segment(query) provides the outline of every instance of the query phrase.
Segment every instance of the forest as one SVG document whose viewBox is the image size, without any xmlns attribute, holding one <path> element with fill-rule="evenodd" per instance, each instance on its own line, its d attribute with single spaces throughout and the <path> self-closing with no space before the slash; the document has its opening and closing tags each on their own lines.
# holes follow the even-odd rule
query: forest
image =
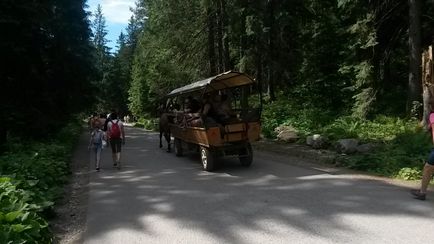
<svg viewBox="0 0 434 244">
<path fill-rule="evenodd" d="M 116 50 L 108 48 L 107 29 L 103 9 L 99 6 L 94 14 L 87 10 L 86 0 L 54 0 L 42 1 L 2 0 L 0 4 L 0 24 L 2 32 L 0 43 L 2 62 L 0 73 L 2 92 L 0 104 L 0 189 L 11 191 L 22 189 L 37 192 L 36 205 L 15 207 L 21 211 L 30 211 L 33 219 L 25 225 L 2 225 L 0 233 L 19 242 L 22 232 L 27 231 L 27 239 L 46 242 L 50 238 L 48 234 L 35 234 L 38 229 L 46 230 L 46 222 L 37 214 L 52 205 L 59 191 L 49 186 L 61 184 L 68 172 L 64 163 L 68 158 L 80 129 L 73 123 L 95 111 L 100 113 L 116 109 L 121 115 L 130 114 L 144 124 L 150 125 L 160 99 L 174 88 L 230 70 L 245 72 L 255 78 L 264 93 L 264 109 L 262 113 L 262 129 L 265 138 L 276 138 L 275 127 L 285 125 L 294 127 L 302 137 L 318 133 L 326 136 L 332 141 L 343 138 L 357 138 L 364 142 L 375 142 L 380 149 L 372 153 L 343 159 L 344 166 L 394 177 L 413 179 L 418 176 L 431 142 L 424 128 L 428 104 L 433 99 L 432 92 L 424 92 L 431 87 L 422 81 L 422 54 L 434 44 L 434 0 L 321 0 L 230 0 L 136 0 L 127 29 L 119 36 Z M 35 160 L 45 167 L 55 161 L 58 165 L 43 177 L 35 165 Z M 31 194 L 21 192 L 13 196 L 24 204 Z M 11 223 L 20 215 L 12 214 L 8 218 Z M 43 196 L 49 187 L 49 195 Z"/>
<path fill-rule="evenodd" d="M 321 1 L 309 0 L 227 1 L 223 0 L 181 1 L 143 0 L 137 2 L 125 33 L 121 33 L 117 42 L 117 50 L 112 50 L 107 46 L 105 17 L 101 7 L 94 13 L 86 12 L 85 2 L 48 1 L 44 3 L 27 3 L 23 1 L 3 1 L 1 10 L 4 30 L 1 46 L 4 62 L 1 74 L 3 89 L 2 114 L 1 142 L 6 142 L 7 136 L 39 135 L 58 128 L 73 115 L 79 112 L 95 110 L 106 111 L 114 108 L 122 114 L 130 113 L 139 118 L 153 116 L 158 99 L 172 89 L 194 81 L 230 70 L 245 72 L 256 78 L 265 93 L 265 103 L 289 106 L 288 114 L 303 111 L 321 111 L 322 116 L 334 118 L 345 116 L 364 120 L 383 115 L 405 118 L 415 117 L 420 119 L 422 110 L 421 54 L 433 41 L 433 1 L 363 1 L 333 0 Z"/>
<path fill-rule="evenodd" d="M 288 115 L 297 111 L 320 111 L 323 116 L 335 118 L 346 116 L 363 120 L 383 115 L 405 118 L 421 118 L 422 107 L 421 52 L 433 43 L 433 1 L 360 1 L 338 0 L 246 1 L 204 0 L 200 1 L 148 0 L 137 1 L 127 29 L 119 36 L 117 50 L 112 50 L 107 46 L 105 17 L 101 7 L 94 13 L 86 12 L 85 1 L 68 2 L 59 0 L 42 3 L 27 3 L 23 1 L 3 1 L 1 6 L 4 34 L 0 42 L 4 62 L 1 74 L 3 89 L 1 138 L 4 144 L 8 136 L 38 135 L 57 129 L 74 114 L 85 111 L 114 109 L 123 114 L 130 113 L 137 117 L 152 117 L 159 98 L 176 87 L 229 70 L 235 70 L 248 73 L 260 83 L 265 93 L 265 103 L 289 106 Z"/>
</svg>

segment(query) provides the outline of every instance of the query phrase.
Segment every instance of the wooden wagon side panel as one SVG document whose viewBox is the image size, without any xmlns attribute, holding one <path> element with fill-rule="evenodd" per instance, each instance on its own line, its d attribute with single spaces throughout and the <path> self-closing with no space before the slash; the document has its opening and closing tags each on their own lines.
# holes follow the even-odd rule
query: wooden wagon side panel
<svg viewBox="0 0 434 244">
<path fill-rule="evenodd" d="M 261 127 L 260 123 L 258 122 L 250 122 L 252 123 L 248 123 L 248 139 L 250 142 L 257 141 L 260 139 Z"/>
<path fill-rule="evenodd" d="M 206 132 L 208 139 L 209 145 L 213 146 L 214 147 L 219 147 L 223 145 L 223 142 L 221 136 L 221 132 L 219 127 L 209 127 Z"/>
<path fill-rule="evenodd" d="M 171 133 L 173 137 L 181 139 L 181 140 L 186 142 L 204 146 L 209 147 L 210 144 L 209 139 L 207 135 L 207 131 L 203 128 L 195 127 L 181 127 L 177 125 L 172 124 L 170 128 L 171 129 Z"/>
</svg>

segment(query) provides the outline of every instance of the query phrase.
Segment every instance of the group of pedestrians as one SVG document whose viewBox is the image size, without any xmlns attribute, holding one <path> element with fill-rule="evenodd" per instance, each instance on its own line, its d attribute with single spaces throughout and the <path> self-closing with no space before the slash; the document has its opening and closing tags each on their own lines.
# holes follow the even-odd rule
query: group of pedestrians
<svg viewBox="0 0 434 244">
<path fill-rule="evenodd" d="M 95 164 L 96 171 L 100 171 L 101 161 L 101 153 L 104 148 L 108 145 L 110 145 L 112 153 L 113 167 L 121 168 L 121 151 L 122 145 L 125 145 L 125 132 L 123 123 L 118 117 L 117 113 L 113 112 L 106 117 L 102 114 L 98 116 L 97 114 L 93 114 L 91 119 L 89 120 L 90 136 L 88 150 L 92 151 Z"/>
</svg>

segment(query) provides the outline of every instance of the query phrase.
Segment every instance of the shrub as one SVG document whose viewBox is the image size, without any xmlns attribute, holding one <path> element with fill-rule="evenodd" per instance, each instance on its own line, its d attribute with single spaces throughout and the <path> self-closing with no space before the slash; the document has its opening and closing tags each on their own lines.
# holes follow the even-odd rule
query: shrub
<svg viewBox="0 0 434 244">
<path fill-rule="evenodd" d="M 264 106 L 264 109 L 262 115 L 262 131 L 265 137 L 270 138 L 276 137 L 274 130 L 277 127 L 281 125 L 290 125 L 297 129 L 302 134 L 320 133 L 322 127 L 328 124 L 333 120 L 334 116 L 332 113 L 316 108 L 304 108 L 299 105 L 292 104 L 284 100 L 277 100 L 279 101 L 270 102 Z"/>
<path fill-rule="evenodd" d="M 9 240 L 13 243 L 51 243 L 52 237 L 46 220 L 53 207 L 53 202 L 61 196 L 62 188 L 67 179 L 68 171 L 69 168 L 67 163 L 70 159 L 72 150 L 79 135 L 81 130 L 81 124 L 73 122 L 58 133 L 52 137 L 50 141 L 41 142 L 29 141 L 21 141 L 17 138 L 13 140 L 9 144 L 9 151 L 0 157 L 0 240 Z"/>
<path fill-rule="evenodd" d="M 276 136 L 274 129 L 279 126 L 284 125 L 290 125 L 299 131 L 300 136 L 304 136 L 317 133 L 321 134 L 327 137 L 332 141 L 336 141 L 344 138 L 354 138 L 358 139 L 363 143 L 368 142 L 372 142 L 378 145 L 377 150 L 368 154 L 359 154 L 345 157 L 342 161 L 343 165 L 353 169 L 362 170 L 382 175 L 411 179 L 417 178 L 425 158 L 431 146 L 430 138 L 428 134 L 418 128 L 417 122 L 413 120 L 407 120 L 395 117 L 380 115 L 371 120 L 362 120 L 347 116 L 334 117 L 332 113 L 323 111 L 315 108 L 305 108 L 299 105 L 295 105 L 283 100 L 273 102 L 269 102 L 264 108 L 262 119 L 263 121 L 263 135 L 271 139 Z"/>
<path fill-rule="evenodd" d="M 136 127 L 143 128 L 147 130 L 157 131 L 158 129 L 158 117 L 157 119 L 153 118 L 139 118 L 135 125 Z"/>
<path fill-rule="evenodd" d="M 50 202 L 40 205 L 33 203 L 33 197 L 35 194 L 30 191 L 19 188 L 20 182 L 14 182 L 10 177 L 0 177 L 0 239 L 10 241 L 7 243 L 51 243 L 52 239 L 48 230 L 48 224 L 46 220 L 42 218 L 41 213 L 45 207 L 49 206 L 53 203 Z"/>
<path fill-rule="evenodd" d="M 415 180 L 420 178 L 422 174 L 422 170 L 418 169 L 420 168 L 412 167 L 414 168 L 405 167 L 400 170 L 397 175 L 397 178 L 400 178 L 406 180 Z"/>
</svg>

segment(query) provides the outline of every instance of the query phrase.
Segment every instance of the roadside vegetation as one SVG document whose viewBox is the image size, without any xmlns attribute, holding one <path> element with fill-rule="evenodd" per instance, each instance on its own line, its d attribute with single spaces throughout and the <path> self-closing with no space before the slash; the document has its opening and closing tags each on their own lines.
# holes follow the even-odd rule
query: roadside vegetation
<svg viewBox="0 0 434 244">
<path fill-rule="evenodd" d="M 10 140 L 7 150 L 0 157 L 0 240 L 8 240 L 4 243 L 51 243 L 53 238 L 48 224 L 48 219 L 54 217 L 53 212 L 54 205 L 57 200 L 62 197 L 64 184 L 68 181 L 69 165 L 73 149 L 81 132 L 81 124 L 77 122 L 69 123 L 69 124 L 58 132 L 41 141 L 31 140 L 23 141 L 22 139 L 14 138 Z"/>
<path fill-rule="evenodd" d="M 137 120 L 139 121 L 134 122 L 134 126 L 136 127 L 143 128 L 147 130 L 153 131 L 157 131 L 158 129 L 158 118 L 154 118 L 150 116 L 142 117 Z"/>
<path fill-rule="evenodd" d="M 321 134 L 330 139 L 331 145 L 341 138 L 355 138 L 365 143 L 376 143 L 376 149 L 368 153 L 341 157 L 344 166 L 387 176 L 414 179 L 419 178 L 423 160 L 428 152 L 431 142 L 428 134 L 419 125 L 429 112 L 428 101 L 434 101 L 434 81 L 421 61 L 434 42 L 434 3 L 429 0 L 394 1 L 390 0 L 315 0 L 275 1 L 217 0 L 213 1 L 137 0 L 126 30 L 119 35 L 116 51 L 108 47 L 107 28 L 103 10 L 100 5 L 93 14 L 89 12 L 86 0 L 66 1 L 24 1 L 2 0 L 0 4 L 0 14 L 4 28 L 0 42 L 3 62 L 0 72 L 3 93 L 0 99 L 0 241 L 7 240 L 11 243 L 51 243 L 51 237 L 47 221 L 62 186 L 67 178 L 69 158 L 79 127 L 70 121 L 74 114 L 93 111 L 100 113 L 115 110 L 122 116 L 128 114 L 138 119 L 137 126 L 155 130 L 157 120 L 152 118 L 159 101 L 172 89 L 231 70 L 244 72 L 255 78 L 264 92 L 265 102 L 262 120 L 264 137 L 275 138 L 275 127 L 288 125 L 297 129 L 302 143 L 308 135 Z"/>
<path fill-rule="evenodd" d="M 430 134 L 419 125 L 419 121 L 412 119 L 402 119 L 396 116 L 378 115 L 369 119 L 362 119 L 349 116 L 341 116 L 330 113 L 325 113 L 319 109 L 304 109 L 299 106 L 288 103 L 270 102 L 264 107 L 262 121 L 263 119 L 263 133 L 265 137 L 275 139 L 276 135 L 275 128 L 282 125 L 289 125 L 295 128 L 300 135 L 300 139 L 297 143 L 305 143 L 306 136 L 317 134 L 323 135 L 331 141 L 328 149 L 333 150 L 337 140 L 345 138 L 352 138 L 357 139 L 364 143 L 372 143 L 376 145 L 375 149 L 371 152 L 364 154 L 344 155 L 339 158 L 341 166 L 364 171 L 380 175 L 399 178 L 407 180 L 414 180 L 420 178 L 421 173 L 427 153 L 431 147 L 431 141 Z"/>
</svg>

